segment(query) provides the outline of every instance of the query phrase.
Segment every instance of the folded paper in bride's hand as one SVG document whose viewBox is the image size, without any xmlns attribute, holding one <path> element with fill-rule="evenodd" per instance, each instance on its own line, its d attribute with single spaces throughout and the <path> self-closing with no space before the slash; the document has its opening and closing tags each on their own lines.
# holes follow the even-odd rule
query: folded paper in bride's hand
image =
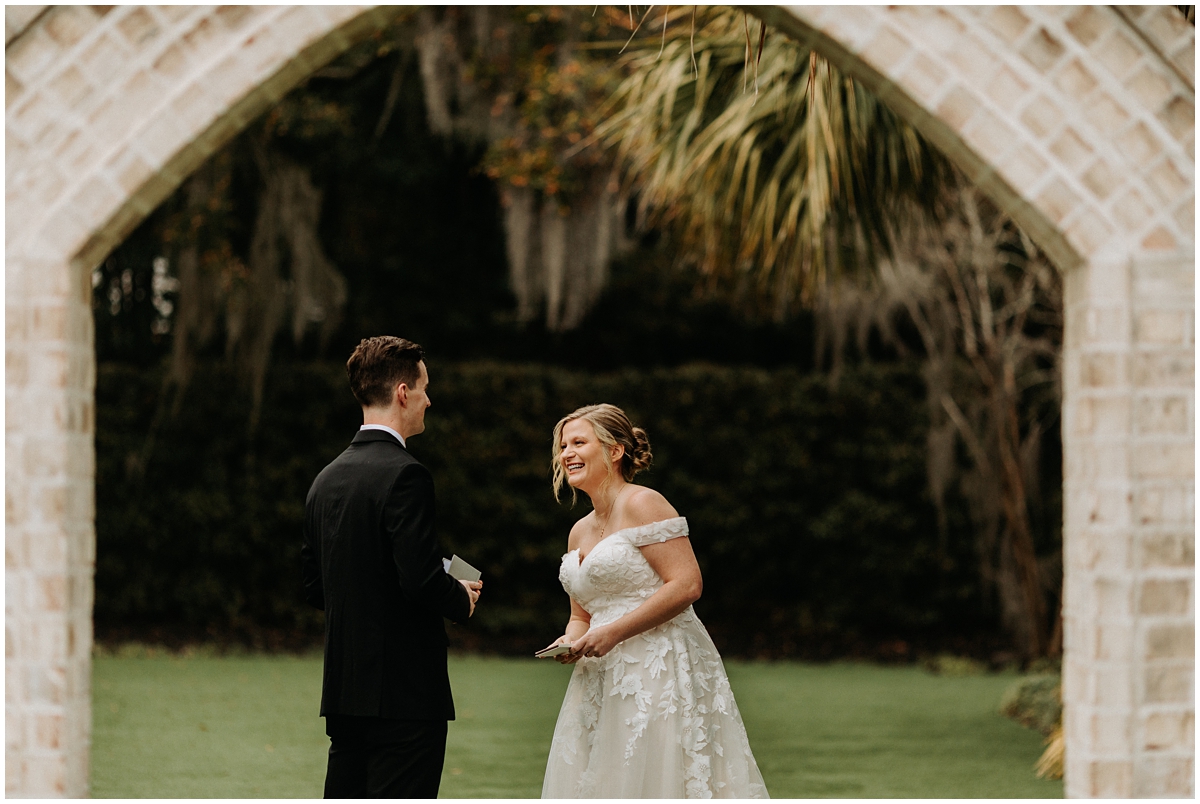
<svg viewBox="0 0 1200 804">
<path fill-rule="evenodd" d="M 456 555 L 449 559 L 443 559 L 443 563 L 445 570 L 449 575 L 457 580 L 471 582 L 480 580 L 481 576 L 481 572 L 466 562 Z"/>
<path fill-rule="evenodd" d="M 553 645 L 534 654 L 536 658 L 549 658 L 569 653 L 572 646 L 568 643 L 560 643 L 562 644 Z"/>
</svg>

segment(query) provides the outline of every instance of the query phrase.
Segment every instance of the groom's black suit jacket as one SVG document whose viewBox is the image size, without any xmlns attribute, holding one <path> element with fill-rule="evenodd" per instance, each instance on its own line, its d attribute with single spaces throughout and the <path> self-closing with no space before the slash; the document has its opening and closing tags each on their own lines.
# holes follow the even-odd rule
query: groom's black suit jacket
<svg viewBox="0 0 1200 804">
<path fill-rule="evenodd" d="M 348 448 L 316 477 L 307 498 L 302 558 L 306 601 L 325 612 L 326 628 L 321 716 L 347 715 L 419 720 L 453 720 L 454 711 L 447 669 L 447 639 L 443 617 L 462 623 L 470 614 L 470 600 L 462 585 L 445 573 L 435 533 L 435 506 L 432 476 L 391 434 L 380 430 L 360 430 Z"/>
</svg>

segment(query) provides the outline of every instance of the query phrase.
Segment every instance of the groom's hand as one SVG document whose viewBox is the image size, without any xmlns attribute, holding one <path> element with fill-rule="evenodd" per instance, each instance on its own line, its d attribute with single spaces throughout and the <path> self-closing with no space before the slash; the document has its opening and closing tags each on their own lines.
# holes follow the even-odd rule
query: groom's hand
<svg viewBox="0 0 1200 804">
<path fill-rule="evenodd" d="M 460 580 L 460 582 L 466 590 L 468 594 L 470 602 L 470 611 L 468 617 L 474 614 L 475 607 L 481 593 L 483 583 L 480 581 L 470 581 Z"/>
</svg>

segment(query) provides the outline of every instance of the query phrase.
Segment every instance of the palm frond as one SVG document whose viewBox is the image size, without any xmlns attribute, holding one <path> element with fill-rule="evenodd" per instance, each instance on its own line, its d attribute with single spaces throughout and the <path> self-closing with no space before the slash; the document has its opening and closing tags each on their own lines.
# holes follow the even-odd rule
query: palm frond
<svg viewBox="0 0 1200 804">
<path fill-rule="evenodd" d="M 756 52 L 741 12 L 724 9 L 678 16 L 665 42 L 640 39 L 620 60 L 623 76 L 594 139 L 616 147 L 628 181 L 637 188 L 643 215 L 658 224 L 677 228 L 700 269 L 716 281 L 750 274 L 758 291 L 775 302 L 811 301 L 828 276 L 862 265 L 872 270 L 877 253 L 889 254 L 894 230 L 921 209 L 932 209 L 940 189 L 954 180 L 949 163 L 912 128 L 862 86 L 801 45 L 761 29 Z M 785 287 L 795 299 L 774 298 Z M 755 71 L 755 87 L 750 87 L 748 71 Z"/>
</svg>

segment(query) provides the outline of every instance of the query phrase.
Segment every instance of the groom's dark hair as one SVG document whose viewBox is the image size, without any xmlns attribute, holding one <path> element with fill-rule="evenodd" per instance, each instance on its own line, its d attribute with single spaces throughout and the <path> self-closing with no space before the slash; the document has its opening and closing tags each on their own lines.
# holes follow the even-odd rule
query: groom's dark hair
<svg viewBox="0 0 1200 804">
<path fill-rule="evenodd" d="M 361 340 L 345 365 L 352 392 L 363 407 L 381 407 L 389 405 L 395 387 L 402 382 L 413 387 L 420 375 L 419 363 L 424 360 L 424 351 L 420 345 L 402 338 L 391 336 L 377 336 Z"/>
</svg>

